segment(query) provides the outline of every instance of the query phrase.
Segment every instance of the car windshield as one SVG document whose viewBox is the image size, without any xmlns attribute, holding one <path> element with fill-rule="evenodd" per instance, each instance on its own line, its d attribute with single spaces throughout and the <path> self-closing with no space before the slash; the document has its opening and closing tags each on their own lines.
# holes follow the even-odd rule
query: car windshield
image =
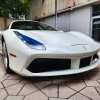
<svg viewBox="0 0 100 100">
<path fill-rule="evenodd" d="M 14 22 L 11 27 L 11 29 L 15 29 L 26 30 L 46 30 L 55 31 L 57 30 L 52 27 L 42 23 L 30 21 L 16 21 L 18 22 Z"/>
</svg>

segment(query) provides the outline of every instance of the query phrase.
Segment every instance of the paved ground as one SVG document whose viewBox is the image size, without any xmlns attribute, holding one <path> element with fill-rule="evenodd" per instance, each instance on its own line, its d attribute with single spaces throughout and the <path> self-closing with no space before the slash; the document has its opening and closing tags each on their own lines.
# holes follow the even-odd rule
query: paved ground
<svg viewBox="0 0 100 100">
<path fill-rule="evenodd" d="M 77 75 L 62 77 L 46 78 L 42 78 L 34 79 L 36 78 L 30 79 L 26 79 L 14 74 L 10 75 L 6 73 L 2 63 L 2 60 L 0 56 L 0 100 L 100 100 L 100 67 L 98 67 L 94 70 L 87 73 L 81 74 L 82 75 Z"/>
</svg>

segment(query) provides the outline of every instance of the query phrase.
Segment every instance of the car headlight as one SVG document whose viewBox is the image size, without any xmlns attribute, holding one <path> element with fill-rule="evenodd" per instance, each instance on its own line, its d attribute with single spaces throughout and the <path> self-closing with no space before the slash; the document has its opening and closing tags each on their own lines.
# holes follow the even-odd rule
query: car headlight
<svg viewBox="0 0 100 100">
<path fill-rule="evenodd" d="M 14 31 L 14 32 L 19 39 L 29 47 L 33 49 L 42 50 L 46 50 L 46 48 L 43 43 L 40 42 L 36 40 L 24 35 L 17 31 Z"/>
</svg>

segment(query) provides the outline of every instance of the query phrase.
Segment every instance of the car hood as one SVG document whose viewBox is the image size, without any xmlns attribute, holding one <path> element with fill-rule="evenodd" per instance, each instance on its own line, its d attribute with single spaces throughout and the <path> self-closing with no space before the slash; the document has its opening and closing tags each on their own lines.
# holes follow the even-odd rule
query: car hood
<svg viewBox="0 0 100 100">
<path fill-rule="evenodd" d="M 64 50 L 68 51 L 67 50 L 71 52 L 76 51 L 80 52 L 83 51 L 97 50 L 100 46 L 94 42 L 91 43 L 91 42 L 87 40 L 88 41 L 84 40 L 86 39 L 80 38 L 74 35 L 69 32 L 52 31 L 22 31 L 20 30 L 19 32 L 38 41 L 42 43 L 46 46 L 47 49 L 52 50 L 59 51 L 57 50 L 62 51 L 66 51 Z"/>
</svg>

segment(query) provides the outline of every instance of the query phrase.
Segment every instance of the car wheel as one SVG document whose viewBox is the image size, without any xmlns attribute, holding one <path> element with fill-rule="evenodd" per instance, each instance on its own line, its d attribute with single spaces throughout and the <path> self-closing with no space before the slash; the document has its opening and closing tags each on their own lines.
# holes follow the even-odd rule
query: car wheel
<svg viewBox="0 0 100 100">
<path fill-rule="evenodd" d="M 6 69 L 7 73 L 12 73 L 11 69 L 9 67 L 9 59 L 7 49 L 5 41 L 3 41 L 2 44 L 2 56 L 4 65 Z"/>
</svg>

